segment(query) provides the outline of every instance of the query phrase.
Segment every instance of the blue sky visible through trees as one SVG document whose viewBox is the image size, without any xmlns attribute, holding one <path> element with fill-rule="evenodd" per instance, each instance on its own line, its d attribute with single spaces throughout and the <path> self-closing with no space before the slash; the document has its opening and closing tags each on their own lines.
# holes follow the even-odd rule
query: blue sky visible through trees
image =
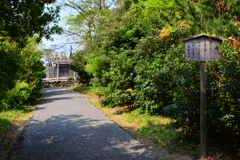
<svg viewBox="0 0 240 160">
<path fill-rule="evenodd" d="M 43 38 L 42 44 L 40 48 L 42 49 L 46 49 L 51 50 L 55 53 L 60 54 L 63 52 L 68 55 L 70 53 L 71 47 L 71 45 L 73 49 L 77 47 L 77 46 L 73 40 L 67 35 L 64 33 L 60 35 L 54 34 L 56 35 L 52 35 L 50 40 L 44 39 Z M 65 31 L 67 30 L 69 26 L 66 23 L 66 19 L 64 19 L 64 17 L 69 15 L 72 11 L 73 13 L 73 9 L 72 9 L 68 7 L 63 6 L 65 2 L 65 0 L 57 0 L 55 4 L 53 5 L 56 5 L 61 6 L 60 13 L 60 17 L 59 26 L 61 26 L 64 30 Z"/>
</svg>

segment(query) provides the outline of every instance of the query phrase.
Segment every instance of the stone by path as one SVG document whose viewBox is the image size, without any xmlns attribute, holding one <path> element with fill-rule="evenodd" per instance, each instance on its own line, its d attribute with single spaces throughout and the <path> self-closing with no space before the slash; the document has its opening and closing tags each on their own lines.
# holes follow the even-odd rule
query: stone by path
<svg viewBox="0 0 240 160">
<path fill-rule="evenodd" d="M 65 88 L 46 88 L 41 100 L 37 106 L 32 117 L 30 118 L 21 135 L 18 139 L 13 148 L 8 159 L 13 160 L 151 160 L 158 158 L 142 144 L 138 141 L 132 138 L 127 132 L 114 122 L 96 107 L 89 102 L 85 97 L 78 93 L 68 90 Z"/>
</svg>

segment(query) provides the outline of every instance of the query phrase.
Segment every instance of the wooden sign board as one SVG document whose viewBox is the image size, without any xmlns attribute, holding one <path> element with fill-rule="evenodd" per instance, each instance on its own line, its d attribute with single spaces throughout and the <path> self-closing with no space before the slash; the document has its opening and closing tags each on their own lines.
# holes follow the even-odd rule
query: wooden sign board
<svg viewBox="0 0 240 160">
<path fill-rule="evenodd" d="M 219 52 L 219 50 L 218 45 L 221 44 L 222 41 L 223 40 L 218 37 L 213 36 L 206 34 L 201 34 L 182 40 L 184 42 L 185 48 L 185 61 L 217 61 L 221 59 L 221 55 Z"/>
<path fill-rule="evenodd" d="M 200 34 L 183 40 L 185 47 L 185 61 L 200 61 L 200 133 L 201 159 L 205 159 L 206 157 L 206 98 L 207 100 L 206 93 L 206 62 L 204 61 L 216 61 L 221 59 L 221 55 L 219 52 L 218 44 L 219 46 L 223 40 L 218 37 L 213 36 L 206 34 Z"/>
</svg>

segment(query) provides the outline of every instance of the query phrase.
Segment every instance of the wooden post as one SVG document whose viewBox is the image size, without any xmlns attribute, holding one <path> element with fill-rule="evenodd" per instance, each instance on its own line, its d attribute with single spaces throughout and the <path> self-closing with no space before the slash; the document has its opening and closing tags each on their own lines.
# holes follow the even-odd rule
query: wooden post
<svg viewBox="0 0 240 160">
<path fill-rule="evenodd" d="M 221 44 L 222 43 L 222 39 L 218 37 L 209 35 L 204 33 L 197 35 L 187 38 L 183 40 L 185 48 L 185 60 L 188 61 L 200 61 L 200 137 L 201 155 L 201 159 L 205 159 L 206 157 L 206 66 L 205 61 L 217 61 L 221 59 L 221 54 L 220 54 L 218 49 L 216 46 Z"/>
<path fill-rule="evenodd" d="M 206 65 L 205 61 L 200 61 L 200 139 L 201 155 L 201 159 L 205 159 L 206 157 Z"/>
<path fill-rule="evenodd" d="M 57 61 L 57 81 L 59 81 L 59 61 Z"/>
</svg>

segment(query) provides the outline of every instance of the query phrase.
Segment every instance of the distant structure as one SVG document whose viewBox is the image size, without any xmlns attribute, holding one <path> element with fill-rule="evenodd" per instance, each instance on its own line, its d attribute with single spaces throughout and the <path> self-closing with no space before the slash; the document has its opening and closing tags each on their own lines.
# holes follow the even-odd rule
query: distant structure
<svg viewBox="0 0 240 160">
<path fill-rule="evenodd" d="M 50 63 L 48 67 L 46 67 L 46 81 L 65 81 L 69 78 L 67 77 L 73 77 L 76 81 L 76 72 L 70 69 L 70 62 L 73 60 L 67 59 L 55 59 Z"/>
</svg>

